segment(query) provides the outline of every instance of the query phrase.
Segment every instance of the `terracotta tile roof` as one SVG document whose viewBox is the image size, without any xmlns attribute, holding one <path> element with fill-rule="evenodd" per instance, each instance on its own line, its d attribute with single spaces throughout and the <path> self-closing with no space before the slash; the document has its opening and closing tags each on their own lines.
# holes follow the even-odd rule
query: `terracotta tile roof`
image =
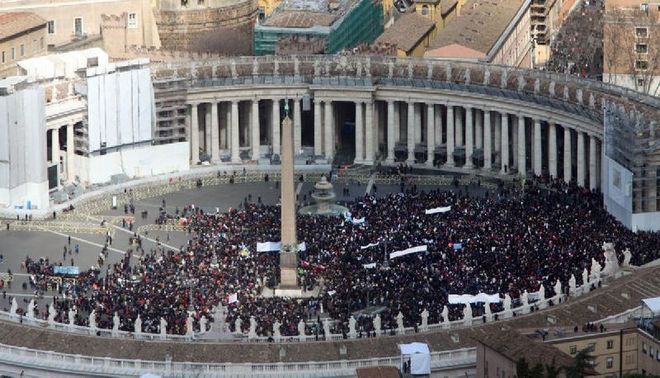
<svg viewBox="0 0 660 378">
<path fill-rule="evenodd" d="M 396 45 L 398 48 L 407 52 L 411 51 L 418 43 L 425 36 L 435 27 L 433 20 L 415 13 L 405 13 L 375 41 L 378 43 L 388 43 Z"/>
<path fill-rule="evenodd" d="M 435 39 L 428 49 L 435 49 L 449 45 L 456 44 L 487 54 L 512 21 L 525 0 L 470 0 L 461 8 L 461 15 L 449 23 Z"/>
<path fill-rule="evenodd" d="M 20 33 L 46 24 L 46 20 L 33 13 L 27 12 L 8 12 L 6 13 L 0 13 L 0 40 L 3 40 Z"/>
<path fill-rule="evenodd" d="M 283 10 L 272 15 L 262 24 L 265 26 L 271 26 L 289 28 L 310 28 L 314 26 L 330 26 L 338 16 L 335 14 L 320 12 L 315 12 L 299 10 Z"/>
</svg>

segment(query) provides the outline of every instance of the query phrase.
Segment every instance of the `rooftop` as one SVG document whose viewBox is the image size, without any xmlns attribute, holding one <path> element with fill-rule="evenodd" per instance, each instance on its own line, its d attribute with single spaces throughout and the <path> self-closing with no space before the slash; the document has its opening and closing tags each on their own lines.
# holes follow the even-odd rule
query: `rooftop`
<svg viewBox="0 0 660 378">
<path fill-rule="evenodd" d="M 316 26 L 330 26 L 352 6 L 356 0 L 284 0 L 280 6 L 261 24 L 265 26 L 291 28 L 310 28 Z"/>
<path fill-rule="evenodd" d="M 422 39 L 435 27 L 433 20 L 415 13 L 405 13 L 375 41 L 378 43 L 387 43 L 397 45 L 398 48 L 407 52 L 411 51 L 417 44 Z"/>
<path fill-rule="evenodd" d="M 33 13 L 27 12 L 10 12 L 6 13 L 0 13 L 0 40 L 3 40 L 18 34 L 41 26 L 45 26 L 46 20 Z"/>
<path fill-rule="evenodd" d="M 428 50 L 436 49 L 455 44 L 480 52 L 487 55 L 514 18 L 524 1 L 525 0 L 469 0 L 462 8 L 461 15 L 449 23 L 435 39 Z"/>
</svg>

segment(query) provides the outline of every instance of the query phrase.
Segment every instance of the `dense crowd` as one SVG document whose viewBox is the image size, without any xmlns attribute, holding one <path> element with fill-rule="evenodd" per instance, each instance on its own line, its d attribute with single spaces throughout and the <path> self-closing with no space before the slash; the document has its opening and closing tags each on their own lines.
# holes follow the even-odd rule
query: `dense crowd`
<svg viewBox="0 0 660 378">
<path fill-rule="evenodd" d="M 556 181 L 529 185 L 524 192 L 502 188 L 482 196 L 472 196 L 460 190 L 419 191 L 414 185 L 406 185 L 404 191 L 383 197 L 363 196 L 349 204 L 353 219 L 365 219 L 362 223 L 343 217 L 298 217 L 298 240 L 306 243 L 306 250 L 300 252 L 298 277 L 305 290 L 320 289 L 319 296 L 303 299 L 265 298 L 260 295 L 265 287 L 276 287 L 279 275 L 277 253 L 256 252 L 256 242 L 279 241 L 280 207 L 251 202 L 225 213 L 208 213 L 191 205 L 169 216 L 185 221 L 191 238 L 179 251 L 154 250 L 147 252 L 129 250 L 121 262 L 81 273 L 77 285 L 70 287 L 55 300 L 58 312 L 56 320 L 66 323 L 70 306 L 77 308 L 76 324 L 88 325 L 88 314 L 95 309 L 99 328 L 112 328 L 113 313 L 117 312 L 121 320 L 120 329 L 131 331 L 138 313 L 142 318 L 143 332 L 158 332 L 160 317 L 167 321 L 167 333 L 185 335 L 188 312 L 192 310 L 197 330 L 201 316 L 213 319 L 213 309 L 219 302 L 228 307 L 227 321 L 232 331 L 236 318 L 241 317 L 243 332 L 248 330 L 250 315 L 258 320 L 257 334 L 265 336 L 272 334 L 272 323 L 281 322 L 281 335 L 296 335 L 300 319 L 308 321 L 308 333 L 323 333 L 319 318 L 323 314 L 337 320 L 332 332 L 347 333 L 350 314 L 380 312 L 383 329 L 396 328 L 396 315 L 402 311 L 407 327 L 420 322 L 420 312 L 429 310 L 429 324 L 443 320 L 441 315 L 449 294 L 508 293 L 515 299 L 525 290 L 532 292 L 544 284 L 547 297 L 554 295 L 554 283 L 559 279 L 566 288 L 572 273 L 580 286 L 582 269 L 590 268 L 592 257 L 603 264 L 602 243 L 612 240 L 618 253 L 629 247 L 633 253 L 633 263 L 640 264 L 658 258 L 659 233 L 632 233 L 604 211 L 597 194 Z M 29 261 L 25 265 L 39 287 L 52 272 L 52 266 L 47 260 Z M 428 245 L 428 251 L 390 259 L 388 253 L 419 245 Z M 358 329 L 368 332 L 373 329 L 370 315 L 358 316 Z M 462 318 L 462 305 L 450 305 L 449 320 Z M 447 213 L 425 215 L 425 209 L 452 206 Z M 482 305 L 472 307 L 476 317 L 484 311 Z M 492 304 L 492 311 L 499 311 L 499 305 Z M 236 294 L 237 301 L 228 301 Z"/>
<path fill-rule="evenodd" d="M 596 78 L 603 73 L 603 30 L 604 0 L 592 0 L 583 2 L 566 19 L 561 28 L 551 42 L 550 58 L 546 64 L 545 69 L 555 72 L 576 75 L 583 77 Z"/>
</svg>

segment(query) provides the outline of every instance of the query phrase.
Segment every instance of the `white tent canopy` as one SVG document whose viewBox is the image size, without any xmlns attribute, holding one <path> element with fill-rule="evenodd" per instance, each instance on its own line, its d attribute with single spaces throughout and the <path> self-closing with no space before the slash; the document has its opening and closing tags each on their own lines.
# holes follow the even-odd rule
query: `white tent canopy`
<svg viewBox="0 0 660 378">
<path fill-rule="evenodd" d="M 403 372 L 404 359 L 410 358 L 410 368 L 409 373 L 413 375 L 429 375 L 431 372 L 431 368 L 430 364 L 431 360 L 430 355 L 430 351 L 428 345 L 424 343 L 412 343 L 408 344 L 399 344 L 399 348 L 401 352 L 401 369 Z"/>
<path fill-rule="evenodd" d="M 653 298 L 648 298 L 642 299 L 643 304 L 655 315 L 656 314 L 660 314 L 660 297 L 657 297 Z"/>
</svg>

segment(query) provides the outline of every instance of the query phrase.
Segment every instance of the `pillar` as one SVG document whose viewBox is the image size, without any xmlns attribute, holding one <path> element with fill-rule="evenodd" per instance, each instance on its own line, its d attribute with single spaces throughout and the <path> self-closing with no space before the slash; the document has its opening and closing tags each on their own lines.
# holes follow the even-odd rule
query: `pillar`
<svg viewBox="0 0 660 378">
<path fill-rule="evenodd" d="M 455 116 L 455 145 L 458 146 L 464 146 L 463 131 L 464 121 L 462 115 L 463 111 L 461 107 L 457 107 L 454 112 Z"/>
<path fill-rule="evenodd" d="M 394 101 L 388 99 L 387 104 L 387 154 L 386 163 L 394 163 L 395 134 L 395 106 Z"/>
<path fill-rule="evenodd" d="M 322 109 L 320 100 L 315 98 L 314 101 L 314 155 L 318 156 L 322 155 L 322 131 L 321 133 L 322 127 Z"/>
<path fill-rule="evenodd" d="M 235 100 L 231 102 L 231 159 L 232 163 L 241 163 L 240 153 L 239 130 L 239 102 Z"/>
<path fill-rule="evenodd" d="M 260 160 L 260 131 L 259 108 L 259 100 L 255 98 L 252 101 L 251 118 L 252 124 L 251 126 L 252 130 L 251 134 L 252 160 Z"/>
<path fill-rule="evenodd" d="M 501 113 L 501 159 L 501 164 L 500 173 L 505 174 L 509 168 L 509 146 L 508 115 L 505 113 Z"/>
<path fill-rule="evenodd" d="M 51 153 L 51 160 L 52 164 L 57 164 L 59 173 L 60 153 L 59 132 L 59 128 L 56 128 L 51 130 L 51 146 L 52 144 Z"/>
<path fill-rule="evenodd" d="M 525 127 L 525 117 L 519 114 L 518 115 L 518 133 L 517 131 L 518 139 L 518 172 L 520 176 L 525 177 L 526 175 L 526 150 Z"/>
<path fill-rule="evenodd" d="M 577 182 L 578 186 L 583 187 L 585 186 L 585 159 L 586 161 L 584 138 L 584 133 L 578 130 L 577 137 Z"/>
<path fill-rule="evenodd" d="M 273 148 L 273 154 L 279 155 L 281 154 L 280 129 L 280 120 L 281 116 L 280 111 L 280 99 L 274 98 L 272 104 L 272 123 L 271 123 L 273 139 L 272 138 Z"/>
<path fill-rule="evenodd" d="M 75 178 L 74 167 L 75 150 L 74 131 L 74 123 L 68 124 L 66 129 L 67 135 L 67 150 L 66 154 L 67 160 L 67 178 L 69 182 L 73 182 Z"/>
<path fill-rule="evenodd" d="M 491 139 L 492 135 L 491 122 L 491 114 L 490 109 L 485 109 L 483 113 L 483 134 L 484 140 L 483 144 L 484 162 L 484 170 L 488 170 L 492 169 L 492 143 Z"/>
<path fill-rule="evenodd" d="M 225 106 L 225 124 L 224 131 L 225 131 L 224 138 L 225 136 L 224 147 L 225 149 L 230 150 L 231 148 L 231 107 L 230 103 L 226 103 Z"/>
<path fill-rule="evenodd" d="M 433 103 L 429 103 L 426 105 L 427 109 L 427 155 L 426 166 L 433 166 L 435 145 L 435 109 Z"/>
<path fill-rule="evenodd" d="M 206 154 L 210 156 L 212 152 L 211 149 L 211 131 L 212 127 L 211 124 L 212 120 L 211 113 L 211 108 L 210 110 L 212 104 L 208 103 L 204 107 L 204 118 L 205 116 L 204 129 L 205 133 L 204 138 L 204 150 Z"/>
<path fill-rule="evenodd" d="M 191 149 L 191 162 L 193 165 L 199 163 L 199 144 L 200 140 L 199 135 L 199 125 L 198 104 L 191 104 L 191 139 L 190 143 Z"/>
<path fill-rule="evenodd" d="M 557 177 L 557 151 L 556 128 L 556 124 L 552 122 L 549 123 L 548 140 L 548 163 L 550 177 L 554 179 Z"/>
<path fill-rule="evenodd" d="M 415 141 L 415 145 L 420 144 L 421 144 L 422 140 L 422 119 L 421 108 L 422 104 L 414 104 L 413 108 L 414 112 L 414 119 Z"/>
<path fill-rule="evenodd" d="M 363 149 L 364 143 L 364 129 L 363 106 L 363 102 L 356 102 L 355 105 L 355 156 L 354 163 L 361 163 L 364 159 L 364 153 Z"/>
<path fill-rule="evenodd" d="M 571 141 L 571 133 L 568 127 L 564 126 L 564 141 L 563 172 L 564 180 L 566 183 L 570 183 L 572 178 L 572 163 L 571 148 L 572 150 Z"/>
<path fill-rule="evenodd" d="M 210 128 L 211 136 L 211 161 L 219 161 L 219 136 L 218 113 L 218 102 L 213 102 L 210 104 L 211 108 L 211 124 Z"/>
<path fill-rule="evenodd" d="M 300 99 L 296 97 L 293 100 L 293 114 L 294 136 L 294 156 L 300 154 L 301 146 L 301 112 Z"/>
<path fill-rule="evenodd" d="M 469 169 L 473 167 L 472 157 L 474 148 L 474 137 L 473 132 L 474 128 L 473 117 L 473 109 L 470 107 L 465 107 L 465 128 L 466 132 L 465 155 L 466 158 L 465 167 Z"/>
<path fill-rule="evenodd" d="M 541 176 L 542 172 L 542 148 L 541 121 L 537 117 L 534 121 L 534 162 L 533 160 L 534 165 L 533 169 L 536 176 Z"/>
<path fill-rule="evenodd" d="M 325 101 L 325 120 L 324 124 L 325 130 L 325 139 L 324 137 L 325 145 L 325 155 L 329 162 L 332 162 L 334 154 L 334 147 L 333 132 L 334 122 L 332 101 Z"/>
<path fill-rule="evenodd" d="M 597 178 L 597 167 L 596 160 L 597 156 L 596 151 L 596 138 L 592 134 L 589 138 L 589 186 L 590 190 L 594 190 L 598 187 Z M 656 200 L 652 199 L 650 200 L 653 202 Z"/>
<path fill-rule="evenodd" d="M 415 103 L 410 101 L 408 102 L 407 127 L 407 147 L 408 155 L 406 163 L 413 164 L 415 161 L 414 157 L 415 137 L 415 129 L 416 125 L 414 123 Z"/>
<path fill-rule="evenodd" d="M 364 164 L 373 164 L 374 158 L 374 143 L 375 145 L 374 136 L 374 110 L 375 102 L 367 102 L 365 108 L 365 157 Z"/>
<path fill-rule="evenodd" d="M 447 123 L 447 156 L 446 167 L 454 167 L 454 142 L 455 138 L 454 121 L 454 110 L 452 104 L 447 104 L 447 117 L 446 115 Z"/>
</svg>

